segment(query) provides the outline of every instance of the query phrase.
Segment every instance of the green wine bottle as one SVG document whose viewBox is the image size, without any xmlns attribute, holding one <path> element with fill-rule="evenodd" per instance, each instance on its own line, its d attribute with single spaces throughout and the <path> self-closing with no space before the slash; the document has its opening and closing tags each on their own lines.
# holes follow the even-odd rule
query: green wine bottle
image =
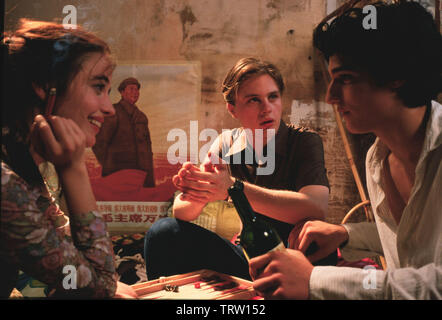
<svg viewBox="0 0 442 320">
<path fill-rule="evenodd" d="M 248 260 L 266 253 L 270 251 L 284 249 L 285 247 L 280 237 L 275 229 L 260 218 L 253 210 L 243 190 L 245 185 L 239 180 L 237 178 L 235 182 L 228 190 L 229 195 L 233 202 L 242 222 L 242 230 L 240 236 L 240 243 Z"/>
</svg>

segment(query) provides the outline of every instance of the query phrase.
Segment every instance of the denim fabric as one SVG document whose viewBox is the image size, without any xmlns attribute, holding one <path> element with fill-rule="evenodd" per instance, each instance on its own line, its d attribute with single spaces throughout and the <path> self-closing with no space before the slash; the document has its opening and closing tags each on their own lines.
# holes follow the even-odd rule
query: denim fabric
<svg viewBox="0 0 442 320">
<path fill-rule="evenodd" d="M 153 224 L 146 234 L 145 239 L 145 248 L 146 272 L 149 281 L 164 276 L 168 276 L 195 271 L 202 269 L 207 269 L 249 280 L 250 278 L 248 264 L 241 247 L 233 244 L 227 240 L 210 231 L 195 224 L 183 221 L 173 218 L 165 218 L 159 220 Z"/>
<path fill-rule="evenodd" d="M 195 271 L 202 269 L 207 269 L 234 276 L 249 280 L 251 280 L 249 273 L 248 263 L 240 245 L 235 245 L 211 231 L 192 223 L 183 221 L 173 218 L 164 218 L 155 222 L 145 235 L 145 242 L 144 255 L 146 262 L 146 272 L 149 281 L 164 276 L 168 276 Z M 337 261 L 337 252 L 335 251 L 329 256 L 312 264 L 316 266 L 321 265 L 336 265 Z"/>
</svg>

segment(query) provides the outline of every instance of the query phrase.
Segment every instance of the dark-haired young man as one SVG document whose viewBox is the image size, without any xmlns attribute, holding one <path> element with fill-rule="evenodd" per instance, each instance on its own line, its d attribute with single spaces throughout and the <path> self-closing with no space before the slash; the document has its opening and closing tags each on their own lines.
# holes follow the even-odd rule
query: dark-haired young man
<svg viewBox="0 0 442 320">
<path fill-rule="evenodd" d="M 442 106 L 434 101 L 442 88 L 442 40 L 430 14 L 417 3 L 404 2 L 392 5 L 376 4 L 377 30 L 366 30 L 363 26 L 364 13 L 359 9 L 351 9 L 335 19 L 330 25 L 320 25 L 315 31 L 315 46 L 322 51 L 328 60 L 331 79 L 326 98 L 328 103 L 337 105 L 349 131 L 353 133 L 373 132 L 378 138 L 367 154 L 366 165 L 367 185 L 376 223 L 365 223 L 334 225 L 319 221 L 306 223 L 294 242 L 293 250 L 272 253 L 250 260 L 250 271 L 254 280 L 254 287 L 267 298 L 312 299 L 442 299 Z M 349 260 L 380 254 L 385 255 L 387 270 L 365 269 L 323 266 L 314 267 L 310 264 L 338 247 L 342 247 L 343 257 Z M 321 248 L 308 259 L 302 254 L 313 240 Z"/>
</svg>

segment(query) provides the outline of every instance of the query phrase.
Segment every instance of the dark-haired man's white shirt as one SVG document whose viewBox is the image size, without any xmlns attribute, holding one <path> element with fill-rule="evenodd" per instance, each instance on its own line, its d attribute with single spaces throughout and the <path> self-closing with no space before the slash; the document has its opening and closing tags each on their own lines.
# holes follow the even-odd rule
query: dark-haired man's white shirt
<svg viewBox="0 0 442 320">
<path fill-rule="evenodd" d="M 314 268 L 310 280 L 310 299 L 442 299 L 442 104 L 432 101 L 431 114 L 427 124 L 425 140 L 415 173 L 415 181 L 408 203 L 404 209 L 399 225 L 396 222 L 389 208 L 386 197 L 382 172 L 384 161 L 390 151 L 378 138 L 367 154 L 366 163 L 367 187 L 376 223 L 349 223 L 344 225 L 349 234 L 349 241 L 341 252 L 345 260 L 358 260 L 365 257 L 379 254 L 385 257 L 387 267 L 386 271 L 380 270 L 322 266 Z"/>
</svg>

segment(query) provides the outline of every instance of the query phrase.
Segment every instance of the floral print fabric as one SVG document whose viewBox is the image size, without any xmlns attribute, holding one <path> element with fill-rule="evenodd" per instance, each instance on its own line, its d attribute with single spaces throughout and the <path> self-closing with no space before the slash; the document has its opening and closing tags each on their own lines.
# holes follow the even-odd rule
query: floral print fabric
<svg viewBox="0 0 442 320">
<path fill-rule="evenodd" d="M 21 270 L 49 286 L 54 296 L 69 297 L 91 297 L 100 298 L 113 296 L 116 288 L 115 262 L 112 245 L 107 233 L 106 224 L 98 212 L 93 211 L 82 214 L 71 215 L 70 220 L 66 217 L 54 200 L 43 196 L 39 189 L 31 187 L 2 161 L 2 174 L 1 179 L 2 197 L 0 221 L 0 260 L 1 268 L 7 270 Z M 0 288 L 0 294 L 7 297 L 13 288 Z M 13 272 L 0 274 L 0 278 L 5 277 L 16 277 Z M 0 279 L 3 284 L 6 279 Z"/>
</svg>

